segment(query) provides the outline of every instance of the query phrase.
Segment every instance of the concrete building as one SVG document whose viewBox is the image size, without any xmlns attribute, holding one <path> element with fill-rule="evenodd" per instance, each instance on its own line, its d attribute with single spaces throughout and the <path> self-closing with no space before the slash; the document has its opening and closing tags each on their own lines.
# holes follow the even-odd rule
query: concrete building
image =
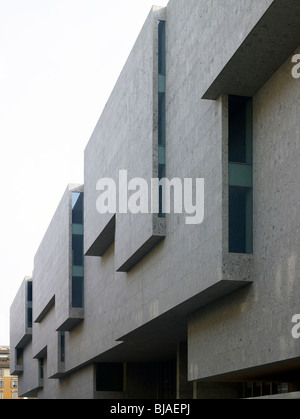
<svg viewBox="0 0 300 419">
<path fill-rule="evenodd" d="M 300 342 L 297 338 L 297 315 L 300 311 L 300 164 L 300 81 L 295 75 L 295 56 L 300 53 L 300 4 L 298 0 L 170 0 L 167 8 L 153 7 L 140 33 L 84 152 L 84 185 L 68 186 L 35 257 L 33 277 L 24 279 L 11 307 L 11 373 L 19 375 L 20 395 L 43 398 L 183 398 L 298 397 L 300 390 Z M 117 188 L 120 205 L 111 213 L 99 213 L 100 180 L 110 178 L 117 183 L 126 170 L 127 179 L 144 179 L 149 186 L 154 178 L 204 179 L 204 221 L 198 224 L 187 224 L 185 211 L 162 211 L 162 195 L 157 195 L 159 210 L 154 213 L 125 211 L 124 196 L 130 197 L 135 188 Z"/>
</svg>

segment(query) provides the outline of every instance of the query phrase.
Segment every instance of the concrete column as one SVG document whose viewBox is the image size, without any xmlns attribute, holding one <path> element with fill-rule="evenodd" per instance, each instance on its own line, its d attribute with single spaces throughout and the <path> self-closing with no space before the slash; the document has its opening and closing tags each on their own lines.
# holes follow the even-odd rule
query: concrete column
<svg viewBox="0 0 300 419">
<path fill-rule="evenodd" d="M 193 399 L 197 399 L 197 390 L 198 392 L 197 386 L 198 382 L 196 381 L 197 380 L 193 381 Z"/>
<path fill-rule="evenodd" d="M 188 382 L 187 379 L 188 374 L 187 373 L 187 342 L 178 342 L 177 347 L 177 358 L 176 381 L 176 399 L 191 399 L 193 396 L 193 382 Z"/>
</svg>

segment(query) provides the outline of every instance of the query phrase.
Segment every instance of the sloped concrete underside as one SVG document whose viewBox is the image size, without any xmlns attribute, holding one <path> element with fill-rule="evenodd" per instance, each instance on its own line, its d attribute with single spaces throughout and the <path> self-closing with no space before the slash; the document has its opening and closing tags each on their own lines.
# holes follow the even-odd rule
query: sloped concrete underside
<svg viewBox="0 0 300 419">
<path fill-rule="evenodd" d="M 98 356 L 96 362 L 151 362 L 176 356 L 177 342 L 187 341 L 187 329 L 188 317 L 194 312 L 200 309 L 206 305 L 235 291 L 250 284 L 250 281 L 238 281 L 222 280 L 193 297 L 145 324 L 139 328 L 119 338 L 120 344 L 106 352 Z"/>
<path fill-rule="evenodd" d="M 252 97 L 261 88 L 280 66 L 284 63 L 300 44 L 300 4 L 299 0 L 275 0 L 233 56 L 220 73 L 208 88 L 202 98 L 205 99 L 215 100 L 222 94 L 227 94 Z"/>
</svg>

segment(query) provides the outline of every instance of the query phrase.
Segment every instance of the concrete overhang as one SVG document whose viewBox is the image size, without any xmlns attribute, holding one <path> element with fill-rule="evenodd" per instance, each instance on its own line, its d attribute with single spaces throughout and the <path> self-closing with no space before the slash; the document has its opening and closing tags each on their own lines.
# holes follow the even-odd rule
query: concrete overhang
<svg viewBox="0 0 300 419">
<path fill-rule="evenodd" d="M 128 272 L 142 259 L 159 243 L 165 238 L 165 234 L 153 234 L 146 242 L 142 244 L 142 246 L 135 251 L 121 266 L 117 267 L 117 272 Z"/>
<path fill-rule="evenodd" d="M 199 310 L 203 307 L 247 285 L 252 284 L 252 281 L 221 280 L 193 297 L 184 301 L 178 305 L 137 329 L 119 339 L 121 341 L 133 340 L 145 337 L 146 336 L 151 339 L 160 339 L 163 337 L 173 339 L 177 342 L 186 339 L 187 328 L 187 324 L 189 316 Z"/>
<path fill-rule="evenodd" d="M 216 100 L 222 94 L 228 94 L 253 97 L 258 91 L 277 70 L 290 56 L 300 44 L 300 0 L 274 0 L 271 5 L 229 61 L 207 89 L 202 99 Z"/>
<path fill-rule="evenodd" d="M 69 307 L 69 311 L 68 316 L 64 321 L 56 330 L 57 331 L 65 331 L 69 332 L 73 329 L 80 323 L 84 320 L 84 308 Z"/>
<path fill-rule="evenodd" d="M 249 381 L 275 382 L 299 382 L 300 366 L 300 357 L 296 357 L 294 358 L 280 360 L 267 364 L 265 363 L 240 370 L 225 372 L 221 374 L 207 377 L 201 377 L 198 382 L 245 382 Z"/>
<path fill-rule="evenodd" d="M 134 362 L 155 362 L 166 359 L 176 358 L 176 354 L 178 342 L 182 342 L 187 341 L 187 334 L 188 322 L 191 315 L 207 305 L 240 289 L 251 285 L 252 281 L 249 279 L 232 280 L 222 279 L 201 291 L 197 294 L 156 317 L 130 332 L 117 338 L 114 346 L 89 360 L 81 365 L 74 368 L 52 378 L 62 378 L 89 364 L 99 362 Z M 244 264 L 247 265 L 246 258 L 243 258 Z M 237 277 L 233 273 L 232 277 Z"/>
<path fill-rule="evenodd" d="M 25 348 L 27 345 L 32 339 L 32 328 L 26 328 L 26 331 L 22 338 L 15 347 L 18 348 Z"/>
<path fill-rule="evenodd" d="M 189 299 L 162 314 L 138 328 L 118 338 L 119 344 L 95 358 L 95 362 L 133 362 L 151 362 L 174 357 L 175 355 L 178 342 L 187 341 L 187 329 L 189 316 L 206 305 L 252 283 L 251 281 L 235 280 L 221 280 Z"/>
<path fill-rule="evenodd" d="M 103 230 L 99 235 L 94 242 L 90 247 L 85 253 L 85 256 L 97 256 L 102 257 L 115 240 L 115 233 L 116 215 L 114 214 L 109 221 Z"/>
</svg>

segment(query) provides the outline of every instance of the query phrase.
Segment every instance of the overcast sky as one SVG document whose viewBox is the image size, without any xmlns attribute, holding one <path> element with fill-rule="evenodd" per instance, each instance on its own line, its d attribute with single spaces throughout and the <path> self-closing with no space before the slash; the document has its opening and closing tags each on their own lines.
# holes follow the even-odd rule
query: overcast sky
<svg viewBox="0 0 300 419">
<path fill-rule="evenodd" d="M 9 345 L 9 308 L 24 277 L 32 274 L 34 255 L 68 183 L 83 183 L 83 151 L 152 5 L 157 4 L 163 6 L 167 5 L 167 0 L 68 0 L 0 0 L 0 139 L 1 149 L 0 158 L 1 192 L 0 218 L 1 226 L 0 254 L 1 266 L 0 289 L 0 345 Z"/>
</svg>

